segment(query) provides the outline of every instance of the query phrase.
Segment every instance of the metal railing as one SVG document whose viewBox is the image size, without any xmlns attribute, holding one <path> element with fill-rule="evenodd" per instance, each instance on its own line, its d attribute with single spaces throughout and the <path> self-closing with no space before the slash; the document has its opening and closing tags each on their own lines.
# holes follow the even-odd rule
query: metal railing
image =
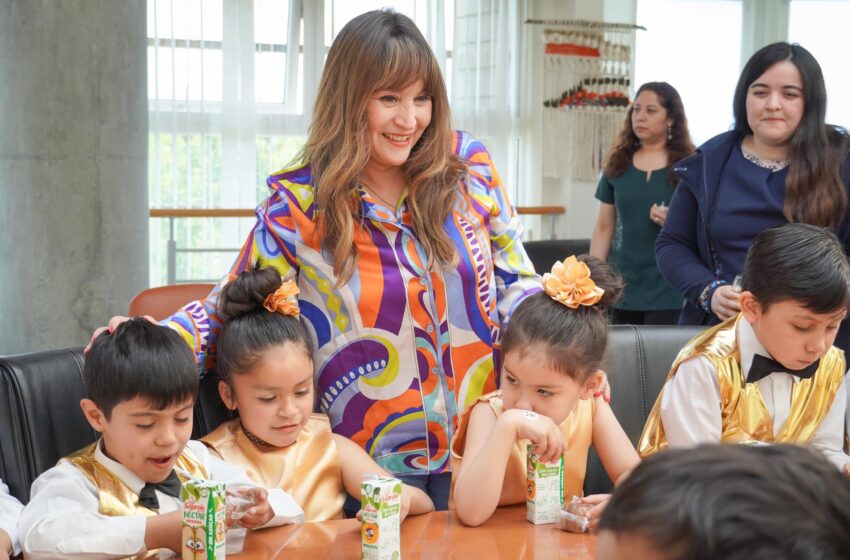
<svg viewBox="0 0 850 560">
<path fill-rule="evenodd" d="M 519 215 L 533 215 L 548 216 L 550 225 L 549 230 L 549 238 L 553 240 L 557 238 L 556 232 L 557 230 L 556 225 L 558 217 L 566 213 L 566 208 L 563 206 L 519 206 L 514 208 Z"/>
<path fill-rule="evenodd" d="M 195 209 L 159 208 L 150 210 L 150 218 L 163 218 L 169 220 L 169 238 L 167 244 L 167 284 L 216 281 L 219 279 L 193 278 L 176 279 L 177 266 L 177 255 L 181 253 L 221 253 L 238 252 L 241 248 L 201 247 L 182 248 L 177 246 L 175 235 L 175 220 L 187 218 L 236 218 L 255 217 L 255 209 Z M 548 217 L 550 224 L 549 230 L 550 239 L 556 239 L 556 226 L 557 218 L 567 212 L 564 206 L 521 206 L 515 208 L 519 215 L 535 215 Z"/>
</svg>

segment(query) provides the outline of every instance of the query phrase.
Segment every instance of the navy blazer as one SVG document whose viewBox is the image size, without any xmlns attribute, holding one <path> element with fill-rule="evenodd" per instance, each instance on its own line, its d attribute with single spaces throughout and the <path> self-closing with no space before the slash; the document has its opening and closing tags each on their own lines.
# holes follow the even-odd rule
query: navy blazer
<svg viewBox="0 0 850 560">
<path fill-rule="evenodd" d="M 716 136 L 699 147 L 694 155 L 674 164 L 674 171 L 681 179 L 671 201 L 668 217 L 656 240 L 656 257 L 661 273 L 671 285 L 684 295 L 686 300 L 678 324 L 695 325 L 708 325 L 720 322 L 715 315 L 703 311 L 699 304 L 698 298 L 703 289 L 715 279 L 721 278 L 731 283 L 737 271 L 726 271 L 721 275 L 709 230 L 723 168 L 732 151 L 739 144 L 740 136 L 736 131 L 731 131 Z M 847 251 L 850 247 L 850 213 L 844 217 L 836 233 Z M 842 175 L 846 187 L 850 192 L 850 153 L 843 164 Z"/>
</svg>

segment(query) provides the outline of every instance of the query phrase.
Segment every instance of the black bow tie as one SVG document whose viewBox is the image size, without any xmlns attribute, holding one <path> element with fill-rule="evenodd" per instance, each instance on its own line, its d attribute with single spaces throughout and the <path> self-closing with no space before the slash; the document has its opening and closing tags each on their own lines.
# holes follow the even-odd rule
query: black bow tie
<svg viewBox="0 0 850 560">
<path fill-rule="evenodd" d="M 819 367 L 819 359 L 805 368 L 798 370 L 793 370 L 786 367 L 774 360 L 758 354 L 754 354 L 753 361 L 746 380 L 747 383 L 753 383 L 775 372 L 782 372 L 797 376 L 802 379 L 806 379 L 812 377 Z"/>
<path fill-rule="evenodd" d="M 157 490 L 163 493 L 174 497 L 179 498 L 182 485 L 175 471 L 173 469 L 168 477 L 160 483 L 146 483 L 139 494 L 139 504 L 144 507 L 154 510 L 159 510 L 159 502 L 155 492 Z"/>
</svg>

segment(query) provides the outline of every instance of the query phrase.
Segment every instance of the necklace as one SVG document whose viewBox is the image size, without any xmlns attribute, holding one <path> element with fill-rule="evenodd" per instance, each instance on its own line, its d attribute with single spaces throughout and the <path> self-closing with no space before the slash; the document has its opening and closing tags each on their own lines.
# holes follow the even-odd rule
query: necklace
<svg viewBox="0 0 850 560">
<path fill-rule="evenodd" d="M 374 188 L 361 181 L 361 184 L 368 194 L 376 198 L 386 207 L 390 209 L 396 209 L 398 203 L 392 204 L 378 193 Z"/>
<path fill-rule="evenodd" d="M 744 157 L 749 161 L 760 167 L 767 169 L 773 172 L 778 171 L 788 166 L 790 163 L 790 159 L 776 160 L 763 158 L 752 152 L 744 148 L 743 142 L 741 146 L 741 151 Z"/>
<path fill-rule="evenodd" d="M 260 438 L 246 429 L 244 425 L 240 422 L 240 426 L 243 433 L 251 442 L 257 445 L 272 448 L 281 448 L 271 444 Z"/>
<path fill-rule="evenodd" d="M 786 167 L 790 164 L 790 160 L 787 159 L 783 160 L 770 160 L 761 158 L 754 154 L 743 152 L 744 157 L 751 162 L 760 167 L 773 171 L 778 171 Z"/>
</svg>

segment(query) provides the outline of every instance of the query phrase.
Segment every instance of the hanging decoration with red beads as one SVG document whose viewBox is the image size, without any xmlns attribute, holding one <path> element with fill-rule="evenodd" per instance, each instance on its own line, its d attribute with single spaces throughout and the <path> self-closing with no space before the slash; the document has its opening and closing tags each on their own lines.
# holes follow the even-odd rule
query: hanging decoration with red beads
<svg viewBox="0 0 850 560">
<path fill-rule="evenodd" d="M 526 22 L 547 25 L 542 35 L 544 43 L 544 75 L 543 176 L 556 178 L 569 177 L 595 181 L 601 172 L 607 150 L 622 126 L 629 103 L 632 80 L 632 45 L 634 41 L 634 29 L 644 29 L 637 25 L 580 20 L 530 20 Z"/>
</svg>

